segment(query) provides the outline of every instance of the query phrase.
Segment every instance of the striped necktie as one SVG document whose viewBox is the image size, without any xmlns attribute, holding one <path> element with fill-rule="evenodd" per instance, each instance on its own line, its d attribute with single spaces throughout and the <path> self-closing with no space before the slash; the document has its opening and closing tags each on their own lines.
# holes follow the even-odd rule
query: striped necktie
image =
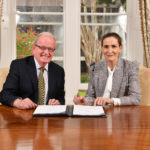
<svg viewBox="0 0 150 150">
<path fill-rule="evenodd" d="M 44 105 L 45 91 L 45 84 L 43 75 L 45 68 L 41 67 L 40 70 L 40 72 L 38 82 L 38 104 L 40 105 Z"/>
</svg>

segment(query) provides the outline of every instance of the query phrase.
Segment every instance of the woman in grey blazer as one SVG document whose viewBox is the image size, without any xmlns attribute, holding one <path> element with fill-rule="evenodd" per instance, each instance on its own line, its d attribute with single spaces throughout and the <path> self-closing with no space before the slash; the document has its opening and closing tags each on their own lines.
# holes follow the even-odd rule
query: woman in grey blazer
<svg viewBox="0 0 150 150">
<path fill-rule="evenodd" d="M 120 36 L 116 33 L 108 33 L 102 37 L 101 43 L 102 51 L 105 57 L 105 61 L 100 62 L 91 64 L 90 71 L 90 79 L 89 81 L 87 93 L 85 97 L 75 95 L 73 100 L 75 104 L 80 105 L 101 105 L 103 106 L 107 104 L 120 105 L 139 105 L 140 103 L 141 94 L 140 89 L 138 77 L 139 67 L 137 62 L 133 62 L 120 58 L 119 55 L 122 50 L 122 41 Z"/>
</svg>

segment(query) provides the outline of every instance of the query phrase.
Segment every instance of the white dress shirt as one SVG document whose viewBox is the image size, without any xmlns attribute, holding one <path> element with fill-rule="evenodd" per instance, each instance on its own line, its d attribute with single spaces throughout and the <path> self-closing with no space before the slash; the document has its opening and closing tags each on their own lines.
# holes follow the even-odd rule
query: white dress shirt
<svg viewBox="0 0 150 150">
<path fill-rule="evenodd" d="M 44 103 L 45 105 L 47 100 L 48 86 L 48 64 L 44 67 L 45 69 L 43 74 L 45 85 L 45 96 Z M 35 63 L 37 72 L 37 76 L 39 79 L 40 70 L 41 66 L 40 66 L 35 58 L 34 59 Z"/>
<path fill-rule="evenodd" d="M 112 84 L 113 78 L 113 74 L 115 70 L 115 67 L 112 72 L 111 70 L 108 66 L 108 73 L 109 75 L 107 79 L 106 86 L 104 92 L 103 98 L 111 98 Z M 120 105 L 120 99 L 118 98 L 112 98 L 114 101 L 114 105 Z"/>
</svg>

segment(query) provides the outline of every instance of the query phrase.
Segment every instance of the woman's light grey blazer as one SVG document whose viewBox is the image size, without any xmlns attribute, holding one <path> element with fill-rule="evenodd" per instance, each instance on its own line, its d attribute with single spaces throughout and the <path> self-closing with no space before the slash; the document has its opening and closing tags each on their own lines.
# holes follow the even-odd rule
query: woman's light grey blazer
<svg viewBox="0 0 150 150">
<path fill-rule="evenodd" d="M 121 58 L 119 58 L 113 75 L 113 81 L 112 85 L 111 98 L 120 98 L 121 104 L 122 105 L 138 105 L 140 104 L 141 92 L 140 88 L 139 83 L 138 75 L 139 69 L 138 63 L 134 61 L 134 62 L 129 61 Z M 86 99 L 89 103 L 91 106 L 90 101 L 98 97 L 103 97 L 104 92 L 108 76 L 107 61 L 103 61 L 93 64 L 91 64 L 90 71 L 90 78 L 88 86 L 88 90 L 86 95 Z"/>
</svg>

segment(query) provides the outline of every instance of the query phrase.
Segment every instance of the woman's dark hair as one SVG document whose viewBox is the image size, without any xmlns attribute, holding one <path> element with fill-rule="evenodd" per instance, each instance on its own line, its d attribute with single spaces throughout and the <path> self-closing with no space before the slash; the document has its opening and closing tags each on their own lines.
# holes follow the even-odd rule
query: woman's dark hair
<svg viewBox="0 0 150 150">
<path fill-rule="evenodd" d="M 119 46 L 122 46 L 122 40 L 120 36 L 116 33 L 115 32 L 111 32 L 106 34 L 102 37 L 101 42 L 101 46 L 103 46 L 103 42 L 105 38 L 112 37 L 116 38 L 118 40 Z"/>
</svg>

